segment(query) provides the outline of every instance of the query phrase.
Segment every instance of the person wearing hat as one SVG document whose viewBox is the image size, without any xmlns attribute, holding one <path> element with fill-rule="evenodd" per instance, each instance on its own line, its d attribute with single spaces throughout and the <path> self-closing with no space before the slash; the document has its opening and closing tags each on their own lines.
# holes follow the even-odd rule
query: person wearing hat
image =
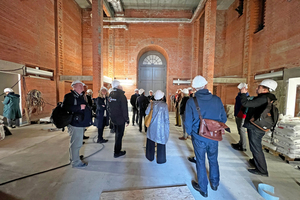
<svg viewBox="0 0 300 200">
<path fill-rule="evenodd" d="M 96 107 L 96 117 L 94 123 L 94 124 L 98 129 L 98 136 L 97 143 L 105 143 L 109 140 L 103 138 L 103 135 L 104 127 L 109 125 L 109 121 L 108 102 L 108 91 L 106 87 L 101 87 L 100 91 L 99 89 L 99 94 L 97 98 L 95 99 L 94 100 Z"/>
<path fill-rule="evenodd" d="M 188 96 L 193 97 L 194 93 L 193 88 L 191 87 L 188 88 L 189 94 L 190 95 Z"/>
<path fill-rule="evenodd" d="M 125 128 L 125 122 L 127 127 L 129 124 L 128 110 L 128 106 L 127 99 L 122 88 L 119 81 L 115 79 L 112 83 L 112 85 L 113 89 L 109 95 L 108 102 L 109 110 L 112 122 L 114 126 L 115 134 L 114 156 L 114 158 L 115 158 L 126 155 L 126 151 L 122 151 L 122 139 L 124 134 Z"/>
<path fill-rule="evenodd" d="M 63 108 L 71 113 L 73 113 L 73 117 L 71 122 L 68 126 L 68 132 L 70 136 L 70 148 L 69 146 L 70 158 L 72 167 L 77 168 L 86 167 L 88 163 L 81 161 L 79 155 L 79 151 L 83 143 L 83 137 L 85 128 L 92 125 L 92 112 L 84 98 L 83 93 L 84 89 L 84 85 L 81 81 L 77 80 L 71 83 L 72 88 L 71 92 L 65 95 L 62 105 Z"/>
<path fill-rule="evenodd" d="M 196 158 L 196 166 L 198 182 L 192 180 L 192 185 L 195 190 L 199 192 L 202 196 L 207 197 L 208 195 L 207 187 L 208 183 L 207 174 L 205 163 L 205 153 L 209 161 L 209 175 L 210 183 L 212 190 L 217 190 L 219 185 L 220 177 L 218 161 L 218 141 L 213 140 L 200 136 L 198 132 L 199 131 L 200 121 L 197 109 L 194 100 L 196 98 L 199 105 L 201 114 L 204 119 L 210 119 L 225 123 L 227 120 L 227 116 L 222 102 L 220 98 L 215 95 L 212 95 L 207 88 L 207 82 L 205 78 L 199 75 L 194 78 L 192 82 L 192 86 L 196 91 L 193 98 L 189 99 L 186 104 L 185 115 L 185 122 L 186 132 L 192 137 L 192 141 Z"/>
<path fill-rule="evenodd" d="M 177 126 L 181 127 L 181 123 L 180 110 L 180 102 L 182 98 L 182 90 L 180 89 L 177 90 L 177 95 L 175 97 L 175 112 L 176 122 L 175 126 Z"/>
<path fill-rule="evenodd" d="M 247 129 L 250 148 L 254 158 L 248 161 L 256 167 L 252 169 L 248 169 L 249 172 L 258 175 L 264 176 L 268 176 L 267 166 L 266 162 L 262 148 L 262 138 L 264 135 L 266 133 L 249 122 L 251 118 L 257 119 L 265 109 L 268 103 L 268 98 L 271 102 L 275 102 L 277 99 L 275 95 L 269 92 L 275 91 L 277 87 L 277 82 L 271 79 L 264 79 L 259 85 L 256 89 L 257 96 L 252 99 L 253 100 L 248 99 L 247 94 L 247 90 L 245 86 L 241 90 L 241 102 L 243 107 L 249 108 L 245 119 L 244 126 Z"/>
<path fill-rule="evenodd" d="M 149 102 L 154 100 L 154 98 L 153 91 L 151 90 L 149 90 L 149 96 L 147 97 Z"/>
<path fill-rule="evenodd" d="M 138 124 L 138 120 L 139 116 L 138 113 L 138 109 L 136 105 L 137 98 L 141 95 L 139 95 L 139 90 L 137 89 L 135 89 L 135 93 L 131 96 L 130 102 L 132 106 L 132 113 L 133 111 L 132 122 L 133 126 L 134 126 L 135 121 L 137 125 Z"/>
<path fill-rule="evenodd" d="M 187 134 L 185 128 L 184 122 L 185 120 L 185 116 L 184 114 L 187 100 L 190 98 L 188 89 L 183 89 L 183 91 L 182 92 L 184 96 L 183 97 L 180 103 L 179 110 L 182 122 L 183 130 L 183 136 L 178 138 L 181 140 L 186 140 L 187 138 Z"/>
<path fill-rule="evenodd" d="M 12 124 L 15 123 L 16 126 L 20 126 L 19 118 L 21 118 L 21 112 L 19 107 L 20 99 L 20 95 L 14 93 L 13 89 L 9 88 L 5 88 L 4 91 L 4 92 L 6 95 L 3 102 L 4 106 L 3 112 L 3 116 L 6 117 L 7 121 L 9 127 L 14 128 L 16 127 Z"/>
<path fill-rule="evenodd" d="M 139 91 L 140 97 L 137 98 L 137 100 L 136 104 L 139 111 L 139 131 L 142 132 L 142 130 L 143 118 L 144 120 L 146 115 L 145 112 L 148 106 L 149 102 L 148 98 L 145 95 L 145 91 L 144 89 L 140 89 Z M 147 128 L 148 127 L 144 126 L 145 130 L 145 132 L 147 132 Z"/>
<path fill-rule="evenodd" d="M 149 127 L 147 131 L 146 155 L 146 157 L 149 161 L 153 161 L 155 156 L 155 143 L 157 143 L 157 162 L 158 164 L 162 164 L 166 162 L 166 144 L 168 140 L 169 136 L 169 117 L 168 106 L 163 100 L 164 94 L 161 90 L 157 90 L 154 97 L 155 101 L 151 102 L 148 107 L 146 111 L 147 116 L 150 112 L 151 108 L 151 104 L 153 104 L 153 110 L 151 122 Z"/>
<path fill-rule="evenodd" d="M 246 135 L 246 131 L 244 127 L 243 126 L 246 115 L 247 109 L 242 106 L 241 103 L 241 89 L 245 87 L 247 89 L 248 87 L 246 83 L 240 83 L 237 88 L 239 89 L 239 92 L 235 99 L 234 114 L 238 132 L 240 136 L 240 138 L 239 142 L 235 144 L 233 142 L 231 145 L 233 149 L 240 151 L 246 151 L 247 141 Z M 249 96 L 248 92 L 246 95 Z"/>
</svg>

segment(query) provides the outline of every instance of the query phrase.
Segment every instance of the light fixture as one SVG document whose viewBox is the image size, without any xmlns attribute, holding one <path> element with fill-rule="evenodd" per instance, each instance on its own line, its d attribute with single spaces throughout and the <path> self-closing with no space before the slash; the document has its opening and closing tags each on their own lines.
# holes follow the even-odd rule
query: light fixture
<svg viewBox="0 0 300 200">
<path fill-rule="evenodd" d="M 256 80 L 262 79 L 273 78 L 282 78 L 283 76 L 283 71 L 276 71 L 278 72 L 264 73 L 266 74 L 255 75 L 254 78 Z"/>
<path fill-rule="evenodd" d="M 123 79 L 114 79 L 119 81 L 121 85 L 126 86 L 124 85 L 131 86 L 133 85 L 133 80 L 130 80 L 127 78 Z"/>
<path fill-rule="evenodd" d="M 173 84 L 182 85 L 190 85 L 192 81 L 191 80 L 187 80 L 175 79 L 177 80 L 173 80 Z"/>
<path fill-rule="evenodd" d="M 31 74 L 45 76 L 49 77 L 53 77 L 53 72 L 48 71 L 39 69 L 38 67 L 34 68 L 28 67 L 26 67 L 26 73 Z"/>
</svg>

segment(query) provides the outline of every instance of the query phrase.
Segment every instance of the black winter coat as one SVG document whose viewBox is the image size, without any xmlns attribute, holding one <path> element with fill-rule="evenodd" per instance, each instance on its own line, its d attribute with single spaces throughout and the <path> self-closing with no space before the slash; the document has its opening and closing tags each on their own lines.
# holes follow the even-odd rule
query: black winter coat
<svg viewBox="0 0 300 200">
<path fill-rule="evenodd" d="M 154 100 L 154 95 L 150 96 L 149 94 L 148 98 L 147 96 L 149 103 L 151 99 L 153 102 L 155 99 Z"/>
<path fill-rule="evenodd" d="M 137 109 L 136 102 L 137 98 L 141 95 L 135 93 L 135 94 L 132 95 L 130 101 L 131 104 L 133 109 Z"/>
<path fill-rule="evenodd" d="M 73 118 L 71 123 L 69 124 L 76 127 L 87 127 L 91 125 L 92 125 L 92 113 L 91 109 L 88 105 L 83 96 L 72 90 L 70 90 L 72 91 L 64 96 L 63 104 L 63 108 L 67 110 L 68 111 L 73 113 Z M 86 108 L 83 110 L 81 110 L 81 106 L 82 104 L 86 105 Z"/>
<path fill-rule="evenodd" d="M 191 97 L 187 96 L 184 96 L 182 100 L 181 99 L 180 108 L 180 115 L 183 115 L 185 111 L 186 104 L 187 100 Z"/>
<path fill-rule="evenodd" d="M 145 115 L 145 112 L 148 106 L 149 102 L 148 98 L 143 94 L 141 96 L 137 98 L 137 100 L 136 104 L 138 109 L 139 109 L 139 113 L 143 115 Z"/>
<path fill-rule="evenodd" d="M 247 94 L 241 94 L 241 100 L 242 106 L 247 107 L 249 108 L 247 114 L 245 121 L 245 123 L 250 121 L 251 118 L 254 117 L 254 119 L 258 119 L 263 111 L 264 111 L 268 103 L 268 101 L 267 97 L 269 97 L 270 100 L 274 102 L 277 100 L 274 94 L 270 93 L 262 93 L 260 94 L 259 94 L 251 100 L 248 100 Z"/>
<path fill-rule="evenodd" d="M 95 99 L 94 100 L 96 107 L 96 117 L 94 123 L 94 125 L 98 128 L 102 128 L 103 126 L 103 122 L 105 123 L 104 126 L 108 126 L 109 124 L 109 120 L 108 103 L 108 99 L 107 97 L 103 98 L 99 97 Z M 104 117 L 104 113 L 106 110 L 106 119 L 107 120 L 103 121 Z"/>
<path fill-rule="evenodd" d="M 114 88 L 111 92 L 109 96 L 108 101 L 109 110 L 111 121 L 112 121 L 114 125 L 123 125 L 125 122 L 129 124 L 128 109 L 128 105 L 126 96 L 124 94 L 125 92 L 119 89 Z"/>
</svg>

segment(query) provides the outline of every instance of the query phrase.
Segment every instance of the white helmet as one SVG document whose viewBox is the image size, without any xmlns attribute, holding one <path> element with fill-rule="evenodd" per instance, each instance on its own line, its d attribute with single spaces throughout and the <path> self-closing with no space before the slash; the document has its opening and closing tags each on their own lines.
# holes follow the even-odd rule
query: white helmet
<svg viewBox="0 0 300 200">
<path fill-rule="evenodd" d="M 277 82 L 271 79 L 266 79 L 264 80 L 259 84 L 268 88 L 269 88 L 269 89 L 271 92 L 276 90 L 278 84 L 277 83 Z"/>
<path fill-rule="evenodd" d="M 133 90 L 136 92 L 140 90 L 138 89 Z"/>
<path fill-rule="evenodd" d="M 90 88 L 89 90 L 88 88 L 87 93 L 93 93 L 93 92 Z"/>
<path fill-rule="evenodd" d="M 154 93 L 153 92 L 152 90 L 149 90 L 149 94 L 150 92 Z"/>
<path fill-rule="evenodd" d="M 181 91 L 185 94 L 189 94 L 189 90 L 185 88 L 186 89 L 184 89 Z"/>
<path fill-rule="evenodd" d="M 4 91 L 4 93 L 9 92 L 13 92 L 13 89 L 9 88 L 5 88 Z"/>
<path fill-rule="evenodd" d="M 146 91 L 144 89 L 140 89 L 139 92 L 140 95 L 144 93 Z"/>
<path fill-rule="evenodd" d="M 208 83 L 205 78 L 199 75 L 195 77 L 192 82 L 192 87 L 195 88 L 200 88 L 204 87 Z"/>
<path fill-rule="evenodd" d="M 78 80 L 76 80 L 72 82 L 71 87 L 75 86 L 74 85 L 79 83 L 82 84 L 83 87 L 85 84 Z"/>
<path fill-rule="evenodd" d="M 154 98 L 155 100 L 159 100 L 163 98 L 164 96 L 164 92 L 160 91 L 162 90 L 157 90 L 155 93 Z"/>
<path fill-rule="evenodd" d="M 246 88 L 247 90 L 248 86 L 246 83 L 241 83 L 236 87 L 239 89 Z"/>
</svg>

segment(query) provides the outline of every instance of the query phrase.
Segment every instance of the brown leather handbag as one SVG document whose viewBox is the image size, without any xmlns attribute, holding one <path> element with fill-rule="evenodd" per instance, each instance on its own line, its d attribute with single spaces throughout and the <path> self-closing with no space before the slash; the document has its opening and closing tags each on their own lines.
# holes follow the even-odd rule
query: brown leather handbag
<svg viewBox="0 0 300 200">
<path fill-rule="evenodd" d="M 225 134 L 225 128 L 229 133 L 230 131 L 229 127 L 225 124 L 221 122 L 215 120 L 207 119 L 203 119 L 200 110 L 200 108 L 197 101 L 196 97 L 193 97 L 193 99 L 195 103 L 200 120 L 199 135 L 206 138 L 217 141 L 221 141 L 222 139 L 222 135 Z"/>
</svg>

